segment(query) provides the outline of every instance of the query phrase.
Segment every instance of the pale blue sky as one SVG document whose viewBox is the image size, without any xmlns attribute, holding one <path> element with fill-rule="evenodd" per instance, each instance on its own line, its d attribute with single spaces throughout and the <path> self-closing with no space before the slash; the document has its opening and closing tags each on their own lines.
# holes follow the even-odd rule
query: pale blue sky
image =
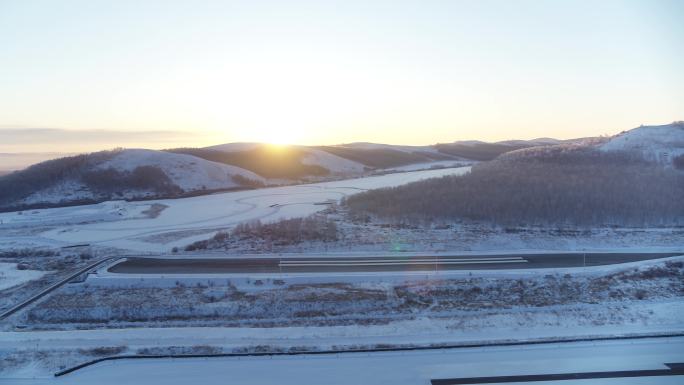
<svg viewBox="0 0 684 385">
<path fill-rule="evenodd" d="M 467 139 L 497 140 L 546 136 L 563 138 L 609 134 L 644 124 L 664 124 L 684 117 L 684 1 L 492 1 L 78 1 L 0 0 L 0 143 L 4 128 L 48 128 L 134 132 L 162 130 L 189 133 L 187 146 L 232 141 L 264 141 L 324 144 L 357 141 L 421 144 Z M 37 136 L 34 144 L 1 143 L 0 151 L 45 150 L 81 151 L 105 145 L 87 142 L 63 144 Z M 166 147 L 166 142 L 124 140 L 120 134 L 112 145 Z"/>
</svg>

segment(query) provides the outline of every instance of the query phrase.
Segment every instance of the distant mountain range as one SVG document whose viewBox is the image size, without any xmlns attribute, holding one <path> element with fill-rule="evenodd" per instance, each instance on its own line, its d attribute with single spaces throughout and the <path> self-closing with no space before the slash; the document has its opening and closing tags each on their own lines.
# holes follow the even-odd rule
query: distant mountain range
<svg viewBox="0 0 684 385">
<path fill-rule="evenodd" d="M 45 161 L 0 177 L 0 210 L 93 202 L 115 199 L 140 199 L 164 197 L 176 197 L 220 191 L 363 176 L 370 174 L 456 166 L 491 160 L 502 154 L 529 148 L 563 145 L 600 145 L 604 151 L 625 150 L 665 164 L 674 164 L 676 158 L 684 153 L 684 126 L 680 123 L 664 126 L 642 127 L 608 138 L 587 138 L 568 140 L 545 138 L 530 140 L 513 140 L 491 143 L 476 141 L 463 141 L 425 146 L 392 145 L 361 142 L 330 146 L 275 146 L 259 143 L 231 143 L 201 148 L 180 148 L 165 150 L 125 149 L 72 156 Z"/>
</svg>

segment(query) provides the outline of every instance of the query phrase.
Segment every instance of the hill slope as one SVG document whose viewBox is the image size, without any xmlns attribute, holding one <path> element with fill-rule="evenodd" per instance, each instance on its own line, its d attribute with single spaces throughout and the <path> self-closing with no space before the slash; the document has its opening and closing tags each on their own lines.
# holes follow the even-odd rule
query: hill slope
<svg viewBox="0 0 684 385">
<path fill-rule="evenodd" d="M 643 148 L 652 149 L 649 143 L 664 143 L 671 148 L 677 145 L 668 140 L 661 142 L 658 131 L 639 129 L 635 132 L 618 135 L 604 144 L 591 142 L 531 148 L 510 152 L 491 161 L 476 165 L 468 175 L 421 181 L 395 188 L 371 191 L 350 197 L 346 203 L 356 215 L 373 215 L 399 222 L 477 221 L 500 225 L 605 226 L 671 226 L 684 224 L 684 173 L 662 165 L 643 155 Z M 607 145 L 625 135 L 641 138 L 635 147 L 624 146 L 608 151 Z"/>
<path fill-rule="evenodd" d="M 529 141 L 517 140 L 494 143 L 469 141 L 423 146 L 392 145 L 362 142 L 330 146 L 275 146 L 258 143 L 230 143 L 202 148 L 182 148 L 159 151 L 139 149 L 120 150 L 73 156 L 40 163 L 23 170 L 0 177 L 0 209 L 96 202 L 111 199 L 134 199 L 160 197 L 172 197 L 233 188 L 258 187 L 268 184 L 280 184 L 310 182 L 363 176 L 376 171 L 428 169 L 434 167 L 451 167 L 456 162 L 473 162 L 489 160 L 518 149 L 549 145 L 564 142 L 553 139 L 541 138 Z"/>
<path fill-rule="evenodd" d="M 668 125 L 652 126 L 644 126 L 618 134 L 600 147 L 602 151 L 609 152 L 624 151 L 639 155 L 644 159 L 651 162 L 656 162 L 666 166 L 677 166 L 676 160 L 684 155 L 684 122 L 676 122 Z"/>
<path fill-rule="evenodd" d="M 562 141 L 546 138 L 531 140 L 516 140 L 494 143 L 470 141 L 423 146 L 393 145 L 377 143 L 361 142 L 328 146 L 273 146 L 256 143 L 230 143 L 201 148 L 183 148 L 167 150 L 171 152 L 188 154 L 209 160 L 242 167 L 265 177 L 294 180 L 306 180 L 336 177 L 348 177 L 359 176 L 371 170 L 397 169 L 409 165 L 420 165 L 425 168 L 429 168 L 433 162 L 435 166 L 443 166 L 445 161 L 483 161 L 490 160 L 504 153 L 523 148 L 561 143 Z"/>
<path fill-rule="evenodd" d="M 23 170 L 0 177 L 0 208 L 10 208 L 92 202 L 114 199 L 128 199 L 165 196 L 171 197 L 199 191 L 248 187 L 265 183 L 265 179 L 246 170 L 186 155 L 139 149 L 100 152 L 57 159 L 40 163 Z"/>
</svg>

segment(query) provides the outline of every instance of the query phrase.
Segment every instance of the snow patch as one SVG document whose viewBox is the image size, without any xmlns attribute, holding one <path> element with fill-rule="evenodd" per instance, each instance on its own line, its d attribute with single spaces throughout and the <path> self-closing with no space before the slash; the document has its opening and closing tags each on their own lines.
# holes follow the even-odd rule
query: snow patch
<svg viewBox="0 0 684 385">
<path fill-rule="evenodd" d="M 0 290 L 4 290 L 24 283 L 33 280 L 39 279 L 47 273 L 43 271 L 29 270 L 19 270 L 16 263 L 8 263 L 0 262 Z"/>
<path fill-rule="evenodd" d="M 665 165 L 671 165 L 674 158 L 684 154 L 684 122 L 678 122 L 667 125 L 655 126 L 644 126 L 624 132 L 615 136 L 599 148 L 603 151 L 624 151 L 635 152 L 641 155 L 646 160 L 659 163 Z"/>
</svg>

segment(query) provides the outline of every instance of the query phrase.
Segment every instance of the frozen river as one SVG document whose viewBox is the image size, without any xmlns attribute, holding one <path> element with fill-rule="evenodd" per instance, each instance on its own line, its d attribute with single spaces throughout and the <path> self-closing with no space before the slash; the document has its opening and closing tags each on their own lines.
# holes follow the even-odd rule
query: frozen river
<svg viewBox="0 0 684 385">
<path fill-rule="evenodd" d="M 399 173 L 330 182 L 223 193 L 187 198 L 130 202 L 121 201 L 105 202 L 100 204 L 6 213 L 0 214 L 3 230 L 0 234 L 0 248 L 33 245 L 65 246 L 75 244 L 93 244 L 120 248 L 138 252 L 166 252 L 177 246 L 181 247 L 196 240 L 208 238 L 214 231 L 231 227 L 241 222 L 255 220 L 265 221 L 306 216 L 326 208 L 325 202 L 337 201 L 346 196 L 370 189 L 396 186 L 428 178 L 467 173 L 471 167 L 453 168 Z M 155 204 L 163 208 L 157 217 L 144 213 Z"/>
</svg>

